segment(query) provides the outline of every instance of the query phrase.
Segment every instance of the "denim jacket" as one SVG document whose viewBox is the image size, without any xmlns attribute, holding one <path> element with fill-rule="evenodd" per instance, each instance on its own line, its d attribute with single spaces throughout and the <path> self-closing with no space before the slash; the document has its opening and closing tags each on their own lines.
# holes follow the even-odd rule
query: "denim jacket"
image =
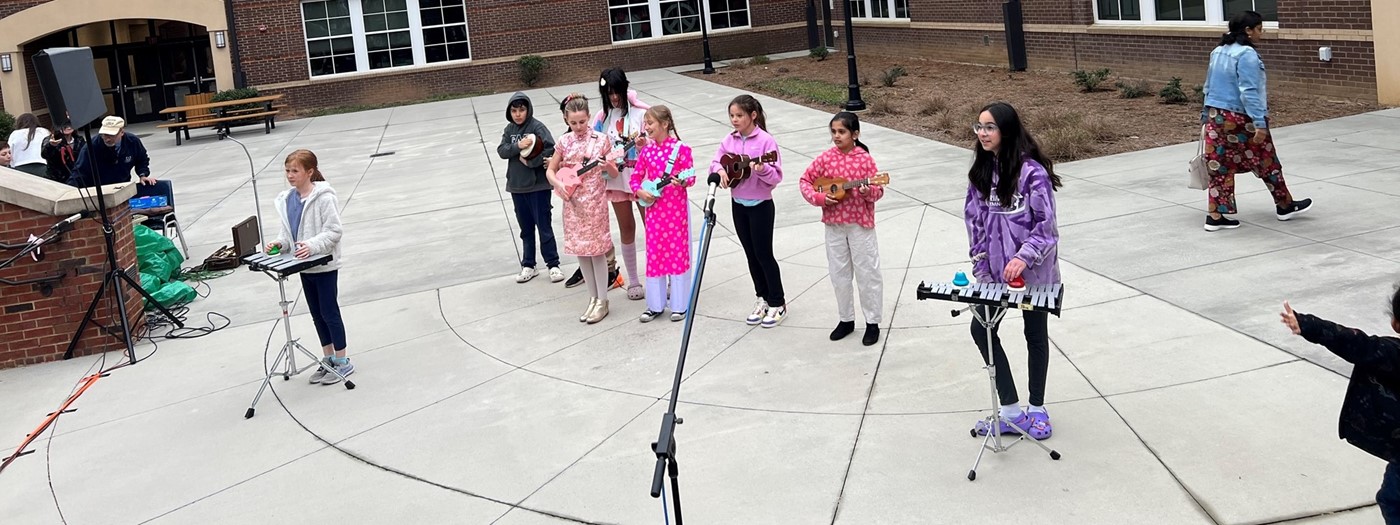
<svg viewBox="0 0 1400 525">
<path fill-rule="evenodd" d="M 1203 124 L 1206 119 L 1206 106 L 1248 115 L 1257 128 L 1267 128 L 1267 78 L 1265 68 L 1254 47 L 1235 44 L 1216 47 L 1212 53 L 1204 87 L 1205 96 L 1201 119 Z"/>
</svg>

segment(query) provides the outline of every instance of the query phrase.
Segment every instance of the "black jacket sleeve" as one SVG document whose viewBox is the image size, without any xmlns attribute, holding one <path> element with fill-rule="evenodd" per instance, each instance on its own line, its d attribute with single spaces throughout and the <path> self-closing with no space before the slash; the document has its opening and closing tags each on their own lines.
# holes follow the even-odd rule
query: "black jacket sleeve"
<svg viewBox="0 0 1400 525">
<path fill-rule="evenodd" d="M 1371 336 L 1359 330 L 1343 326 L 1308 314 L 1296 313 L 1302 336 L 1310 342 L 1324 346 L 1330 351 L 1345 360 L 1358 366 L 1364 366 L 1376 372 L 1397 376 L 1400 371 L 1400 338 L 1390 337 Z"/>
</svg>

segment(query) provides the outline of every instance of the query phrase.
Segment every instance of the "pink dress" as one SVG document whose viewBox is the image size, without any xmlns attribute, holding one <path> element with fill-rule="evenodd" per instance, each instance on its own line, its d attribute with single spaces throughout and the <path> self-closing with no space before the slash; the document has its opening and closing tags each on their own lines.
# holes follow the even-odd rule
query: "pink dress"
<svg viewBox="0 0 1400 525">
<path fill-rule="evenodd" d="M 563 202 L 563 219 L 565 234 L 564 251 L 568 254 L 580 257 L 604 256 L 613 245 L 609 229 L 609 207 L 603 169 L 596 168 L 580 175 L 581 183 L 571 198 Z M 605 154 L 612 148 L 606 136 L 590 130 L 585 138 L 580 139 L 575 133 L 570 132 L 560 137 L 556 143 L 556 155 L 560 155 L 560 167 L 578 167 L 588 160 Z"/>
<path fill-rule="evenodd" d="M 690 270 L 689 207 L 686 188 L 695 184 L 695 178 L 691 177 L 683 183 L 674 182 L 662 188 L 660 197 L 647 209 L 645 216 L 646 248 L 646 276 L 651 277 L 686 274 Z M 672 137 L 660 144 L 649 143 L 640 151 L 630 183 L 633 193 L 637 192 L 644 181 L 660 179 L 665 172 L 667 163 L 674 149 L 680 148 L 671 174 L 679 176 L 683 172 L 692 168 L 694 163 L 691 148 Z"/>
</svg>

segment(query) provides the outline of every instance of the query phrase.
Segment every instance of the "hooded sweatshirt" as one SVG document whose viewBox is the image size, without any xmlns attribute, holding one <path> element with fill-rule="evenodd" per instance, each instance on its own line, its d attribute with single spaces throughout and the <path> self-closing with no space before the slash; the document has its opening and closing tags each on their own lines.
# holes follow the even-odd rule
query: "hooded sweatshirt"
<svg viewBox="0 0 1400 525">
<path fill-rule="evenodd" d="M 501 143 L 498 147 L 498 154 L 508 161 L 506 189 L 510 193 L 528 193 L 540 191 L 550 191 L 552 187 L 547 179 L 545 162 L 554 152 L 554 141 L 548 129 L 544 124 L 533 117 L 533 106 L 529 97 L 522 92 L 516 92 L 511 98 L 506 110 L 506 124 Z M 534 134 L 539 141 L 543 141 L 543 151 L 533 159 L 527 161 L 520 158 L 519 141 L 528 134 Z M 516 124 L 510 115 L 510 105 L 522 100 L 526 108 L 526 117 L 523 124 Z"/>
<path fill-rule="evenodd" d="M 342 226 L 338 212 L 337 195 L 328 182 L 314 182 L 313 191 L 306 197 L 301 199 L 302 208 L 295 235 L 291 230 L 287 202 L 290 195 L 298 190 L 289 188 L 278 195 L 275 201 L 276 210 L 281 220 L 281 228 L 275 241 L 283 247 L 282 253 L 294 253 L 294 242 L 303 242 L 307 244 L 312 255 L 332 254 L 332 260 L 327 264 L 304 270 L 304 273 L 321 273 L 339 269 L 341 265 L 341 255 L 340 242 L 342 235 Z"/>
<path fill-rule="evenodd" d="M 1058 234 L 1053 186 L 1045 167 L 1028 157 L 1023 159 L 1016 190 L 1011 203 L 1001 203 L 995 193 L 1001 171 L 994 166 L 990 198 L 986 198 L 970 183 L 965 202 L 965 220 L 969 236 L 974 275 L 979 282 L 1004 282 L 1003 269 L 1012 258 L 1020 259 L 1027 265 L 1021 276 L 1027 285 L 1061 283 L 1057 254 Z"/>
</svg>

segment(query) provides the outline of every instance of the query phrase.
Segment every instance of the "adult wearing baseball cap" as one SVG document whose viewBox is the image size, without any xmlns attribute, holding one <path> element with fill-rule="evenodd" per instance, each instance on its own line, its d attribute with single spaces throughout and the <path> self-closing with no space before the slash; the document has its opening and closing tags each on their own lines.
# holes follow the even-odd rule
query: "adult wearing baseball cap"
<svg viewBox="0 0 1400 525">
<path fill-rule="evenodd" d="M 98 137 L 93 138 L 89 146 L 91 152 L 80 156 L 67 183 L 78 188 L 91 186 L 95 174 L 98 184 L 105 185 L 129 182 L 133 168 L 142 184 L 155 185 L 156 179 L 150 176 L 149 159 L 147 152 L 139 138 L 124 131 L 125 120 L 117 116 L 109 116 L 103 119 Z"/>
</svg>

